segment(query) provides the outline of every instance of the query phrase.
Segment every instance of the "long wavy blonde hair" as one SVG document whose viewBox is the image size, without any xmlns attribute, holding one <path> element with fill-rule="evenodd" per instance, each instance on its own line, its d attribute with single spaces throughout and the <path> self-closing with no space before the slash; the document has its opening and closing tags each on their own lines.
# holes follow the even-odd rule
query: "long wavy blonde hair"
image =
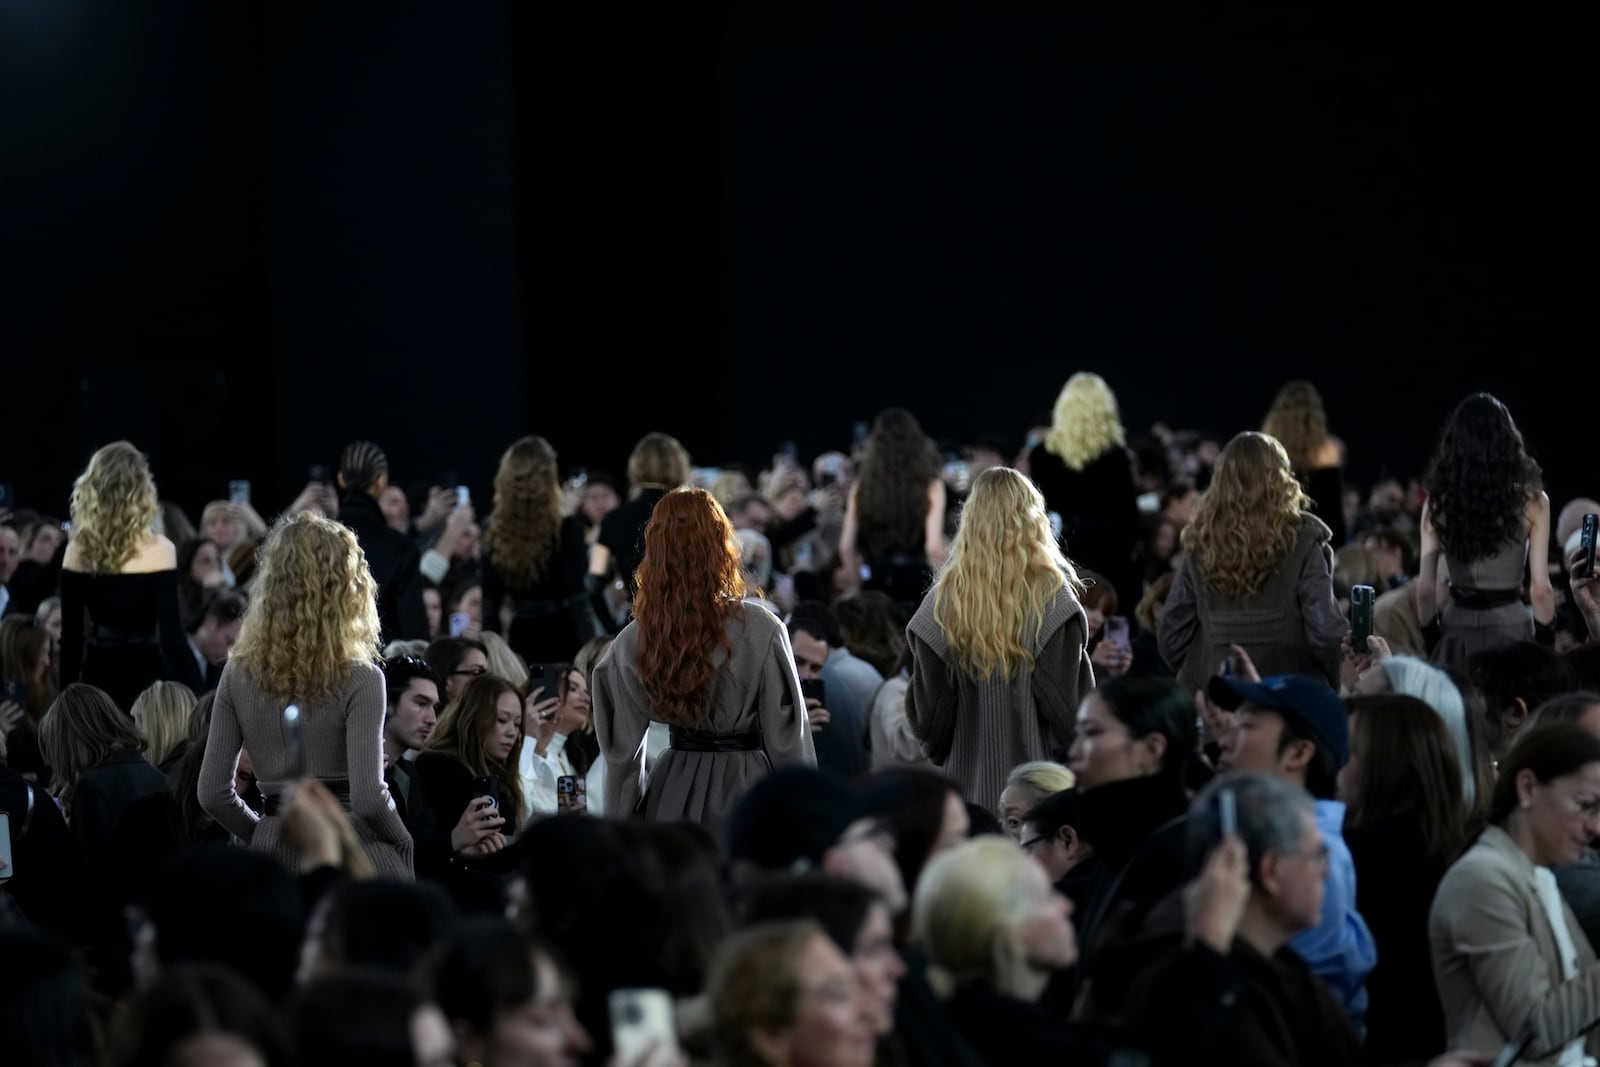
<svg viewBox="0 0 1600 1067">
<path fill-rule="evenodd" d="M 563 515 L 556 452 L 546 439 L 539 436 L 526 436 L 513 443 L 502 456 L 494 482 L 494 501 L 485 541 L 494 566 L 511 589 L 525 589 L 542 578 L 559 548 L 558 538 Z"/>
<path fill-rule="evenodd" d="M 274 699 L 311 701 L 337 693 L 350 679 L 353 662 L 378 662 L 379 621 L 376 606 L 376 587 L 360 545 L 351 529 L 312 512 L 285 517 L 269 534 L 260 552 L 249 603 L 231 659 L 265 693 Z"/>
<path fill-rule="evenodd" d="M 1044 440 L 1044 449 L 1060 458 L 1072 469 L 1079 470 L 1110 449 L 1125 444 L 1125 436 L 1115 395 L 1102 376 L 1088 372 L 1080 372 L 1070 378 L 1059 394 L 1054 407 L 1051 427 Z"/>
<path fill-rule="evenodd" d="M 159 513 L 157 492 L 145 455 L 127 441 L 116 441 L 97 450 L 75 483 L 70 500 L 73 540 L 82 569 L 92 573 L 116 573 L 133 558 L 142 544 L 150 537 Z"/>
<path fill-rule="evenodd" d="M 1243 597 L 1257 592 L 1294 544 L 1308 500 L 1293 471 L 1287 454 L 1280 441 L 1263 433 L 1245 432 L 1234 437 L 1220 454 L 1211 481 L 1194 518 L 1181 534 L 1183 548 L 1201 566 L 1206 586 L 1224 597 Z"/>
<path fill-rule="evenodd" d="M 996 672 L 1009 678 L 1021 665 L 1034 663 L 1034 649 L 1051 605 L 1064 586 L 1078 596 L 1083 588 L 1073 567 L 1061 551 L 1050 524 L 1043 496 L 1028 478 L 1011 468 L 994 468 L 982 473 L 973 483 L 950 554 L 933 587 L 934 613 L 959 667 L 975 678 L 985 678 Z"/>
<path fill-rule="evenodd" d="M 1314 384 L 1305 380 L 1290 380 L 1280 389 L 1266 415 L 1261 432 L 1275 438 L 1284 448 L 1295 472 L 1309 472 L 1313 468 L 1316 454 L 1327 439 L 1328 431 L 1324 403 Z"/>
</svg>

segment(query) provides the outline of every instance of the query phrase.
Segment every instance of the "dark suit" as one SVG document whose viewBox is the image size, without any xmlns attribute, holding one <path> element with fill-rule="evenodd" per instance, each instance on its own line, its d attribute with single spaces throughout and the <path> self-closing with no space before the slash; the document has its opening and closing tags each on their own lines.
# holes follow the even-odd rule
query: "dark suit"
<svg viewBox="0 0 1600 1067">
<path fill-rule="evenodd" d="M 377 588 L 377 603 L 383 643 L 399 639 L 424 639 L 428 637 L 427 617 L 422 598 L 421 552 L 409 537 L 389 527 L 376 501 L 367 492 L 347 492 L 341 497 L 339 519 L 357 535 Z"/>
<path fill-rule="evenodd" d="M 55 932 L 70 942 L 75 939 L 79 921 L 78 886 L 72 841 L 60 809 L 42 786 L 32 786 L 32 810 L 29 814 L 28 783 L 13 769 L 0 761 L 0 810 L 9 815 L 13 868 L 2 873 L 8 879 L 2 887 L 29 921 Z"/>
</svg>

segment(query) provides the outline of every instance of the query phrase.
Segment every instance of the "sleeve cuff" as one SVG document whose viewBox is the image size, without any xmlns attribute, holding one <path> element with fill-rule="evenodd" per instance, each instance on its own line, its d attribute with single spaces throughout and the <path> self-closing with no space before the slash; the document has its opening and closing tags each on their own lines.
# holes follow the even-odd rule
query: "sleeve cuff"
<svg viewBox="0 0 1600 1067">
<path fill-rule="evenodd" d="M 419 566 L 419 571 L 432 582 L 436 584 L 441 583 L 449 571 L 450 564 L 448 559 L 430 547 L 422 556 Z"/>
</svg>

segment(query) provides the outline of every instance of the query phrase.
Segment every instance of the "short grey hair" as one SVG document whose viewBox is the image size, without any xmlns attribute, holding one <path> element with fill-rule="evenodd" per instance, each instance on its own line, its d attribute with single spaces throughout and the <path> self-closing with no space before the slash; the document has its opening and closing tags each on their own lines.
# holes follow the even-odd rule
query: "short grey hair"
<svg viewBox="0 0 1600 1067">
<path fill-rule="evenodd" d="M 1247 848 L 1251 871 L 1268 852 L 1288 852 L 1299 848 L 1303 830 L 1302 815 L 1315 815 L 1314 800 L 1306 790 L 1277 776 L 1256 772 L 1238 772 L 1216 778 L 1194 798 L 1189 810 L 1187 844 L 1196 869 L 1221 841 L 1218 797 L 1225 790 L 1232 791 L 1236 799 L 1238 834 Z"/>
</svg>

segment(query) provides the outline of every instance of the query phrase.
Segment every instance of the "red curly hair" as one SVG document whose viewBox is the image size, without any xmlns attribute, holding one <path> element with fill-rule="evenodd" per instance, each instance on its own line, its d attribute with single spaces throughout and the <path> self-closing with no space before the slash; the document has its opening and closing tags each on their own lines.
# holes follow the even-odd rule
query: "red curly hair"
<svg viewBox="0 0 1600 1067">
<path fill-rule="evenodd" d="M 712 659 L 717 646 L 732 650 L 726 627 L 745 593 L 738 542 L 722 507 L 703 489 L 683 487 L 671 491 L 656 504 L 645 532 L 645 553 L 639 566 L 633 613 L 638 632 L 638 673 L 650 698 L 652 718 L 670 725 L 694 727 L 703 722 L 716 669 Z"/>
</svg>

